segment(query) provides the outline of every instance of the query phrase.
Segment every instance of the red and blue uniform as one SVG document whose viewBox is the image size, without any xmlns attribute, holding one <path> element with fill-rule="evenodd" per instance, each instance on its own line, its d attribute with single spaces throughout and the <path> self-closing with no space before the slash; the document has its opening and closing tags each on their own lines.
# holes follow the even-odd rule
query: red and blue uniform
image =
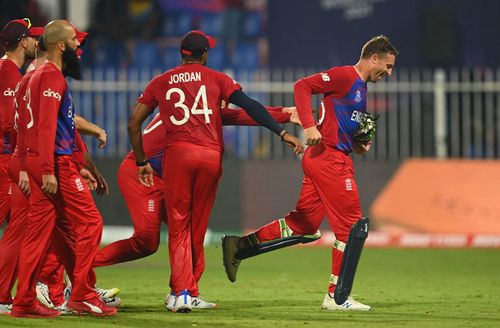
<svg viewBox="0 0 500 328">
<path fill-rule="evenodd" d="M 322 137 L 321 144 L 307 148 L 302 161 L 304 176 L 300 195 L 295 209 L 283 218 L 287 226 L 296 235 L 315 234 L 324 217 L 328 218 L 329 224 L 339 242 L 346 243 L 351 226 L 362 217 L 358 191 L 354 176 L 353 164 L 350 155 L 353 149 L 353 137 L 366 110 L 366 82 L 361 79 L 353 66 L 332 67 L 327 71 L 304 78 L 296 82 L 294 93 L 296 107 L 304 129 L 317 125 Z M 284 237 L 282 233 L 283 221 L 277 220 L 255 231 L 260 243 Z M 332 253 L 332 273 L 328 292 L 334 292 L 342 260 L 343 252 L 334 247 Z M 311 94 L 324 93 L 319 121 L 315 122 L 311 109 Z"/>
<path fill-rule="evenodd" d="M 102 219 L 96 207 L 89 190 L 78 169 L 78 165 L 72 156 L 75 142 L 74 115 L 74 108 L 67 84 L 62 73 L 56 65 L 49 61 L 36 70 L 28 83 L 26 94 L 26 107 L 30 117 L 25 136 L 27 150 L 26 167 L 29 175 L 31 192 L 29 203 L 30 212 L 26 221 L 26 230 L 20 254 L 17 292 L 13 305 L 13 311 L 20 313 L 31 310 L 36 299 L 35 287 L 44 258 L 50 243 L 54 248 L 72 280 L 73 289 L 70 301 L 78 302 L 91 300 L 99 297 L 87 281 L 99 245 L 102 232 Z M 43 175 L 55 175 L 58 183 L 57 193 L 49 197 L 41 188 Z"/>
</svg>

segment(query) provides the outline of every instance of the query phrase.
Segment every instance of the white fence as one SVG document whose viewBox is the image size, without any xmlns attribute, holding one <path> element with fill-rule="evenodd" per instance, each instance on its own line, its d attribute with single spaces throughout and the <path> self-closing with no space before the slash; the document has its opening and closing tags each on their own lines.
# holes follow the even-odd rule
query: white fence
<svg viewBox="0 0 500 328">
<path fill-rule="evenodd" d="M 379 127 L 372 152 L 366 156 L 366 160 L 398 161 L 409 157 L 500 158 L 500 70 L 486 69 L 457 69 L 446 71 L 442 70 L 418 69 L 413 70 L 399 69 L 389 78 L 368 86 L 368 111 L 380 114 Z M 71 86 L 78 113 L 105 128 L 108 133 L 108 145 L 104 151 L 96 151 L 96 142 L 88 141 L 95 156 L 121 156 L 129 150 L 127 131 L 127 121 L 136 99 L 148 81 L 161 71 L 96 69 L 84 72 L 84 80 L 71 82 Z M 293 106 L 293 82 L 302 77 L 320 71 L 320 69 L 285 70 L 264 70 L 249 72 L 227 72 L 242 85 L 246 93 L 267 105 Z M 264 128 L 244 127 L 225 127 L 226 156 L 247 159 L 280 159 L 294 157 L 279 140 Z M 314 98 L 315 106 L 319 106 L 320 96 Z M 301 133 L 299 128 L 291 127 L 297 133 Z"/>
</svg>

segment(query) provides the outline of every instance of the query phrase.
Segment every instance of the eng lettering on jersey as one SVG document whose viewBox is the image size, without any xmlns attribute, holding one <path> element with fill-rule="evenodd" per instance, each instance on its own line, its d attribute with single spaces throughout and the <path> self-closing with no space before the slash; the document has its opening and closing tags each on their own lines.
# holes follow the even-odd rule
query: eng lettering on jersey
<svg viewBox="0 0 500 328">
<path fill-rule="evenodd" d="M 75 181 L 75 184 L 78 191 L 83 191 L 84 189 L 83 183 L 82 182 L 80 178 L 77 178 L 73 181 Z"/>
<path fill-rule="evenodd" d="M 4 89 L 3 95 L 7 97 L 14 97 L 15 95 L 15 91 L 10 88 L 9 88 L 5 90 Z"/>
<path fill-rule="evenodd" d="M 321 77 L 322 77 L 323 81 L 327 82 L 330 81 L 330 78 L 328 74 L 326 73 L 320 73 Z"/>
<path fill-rule="evenodd" d="M 58 93 L 53 91 L 49 88 L 43 92 L 43 96 L 48 97 L 52 97 L 58 100 L 59 101 L 61 101 L 61 95 Z"/>
<path fill-rule="evenodd" d="M 354 110 L 351 116 L 351 121 L 355 121 L 355 122 L 359 123 L 364 119 L 365 113 Z"/>
<path fill-rule="evenodd" d="M 202 81 L 201 80 L 201 72 L 185 72 L 183 73 L 175 74 L 171 76 L 170 75 L 170 79 L 169 84 L 184 82 Z"/>
</svg>

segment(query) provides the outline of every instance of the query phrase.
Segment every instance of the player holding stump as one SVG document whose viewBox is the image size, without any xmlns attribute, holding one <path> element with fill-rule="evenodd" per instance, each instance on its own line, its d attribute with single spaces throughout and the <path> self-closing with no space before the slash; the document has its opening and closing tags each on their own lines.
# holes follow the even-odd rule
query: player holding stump
<svg viewBox="0 0 500 328">
<path fill-rule="evenodd" d="M 358 64 L 351 66 L 334 67 L 324 72 L 312 75 L 295 82 L 294 97 L 308 147 L 302 161 L 304 176 L 301 192 L 295 209 L 284 217 L 271 223 L 244 237 L 227 236 L 223 238 L 223 252 L 225 269 L 229 280 L 235 282 L 240 260 L 280 248 L 296 244 L 314 241 L 320 237 L 318 229 L 325 215 L 336 237 L 332 252 L 332 272 L 328 291 L 321 308 L 329 310 L 368 310 L 372 308 L 356 301 L 349 297 L 358 261 L 368 232 L 368 219 L 362 217 L 358 191 L 354 178 L 354 173 L 350 152 L 363 154 L 369 151 L 374 133 L 374 118 L 366 112 L 366 100 L 367 82 L 376 82 L 383 77 L 391 75 L 398 52 L 384 35 L 373 38 L 363 46 Z M 319 122 L 315 123 L 311 111 L 311 94 L 324 93 Z"/>
<path fill-rule="evenodd" d="M 139 179 L 145 186 L 153 185 L 153 170 L 144 153 L 141 136 L 141 124 L 155 107 L 159 107 L 161 119 L 166 133 L 163 166 L 164 193 L 169 231 L 169 246 L 171 269 L 170 286 L 177 296 L 173 312 L 191 312 L 191 293 L 197 290 L 197 279 L 192 268 L 204 262 L 203 242 L 221 173 L 221 161 L 223 146 L 221 115 L 220 110 L 222 101 L 235 104 L 244 109 L 256 122 L 270 129 L 282 138 L 297 154 L 303 151 L 303 144 L 278 125 L 261 105 L 244 94 L 238 84 L 226 75 L 206 67 L 209 49 L 215 46 L 215 40 L 199 30 L 188 32 L 183 38 L 181 44 L 182 64 L 153 79 L 143 92 L 129 121 L 129 133 L 139 169 Z"/>
</svg>

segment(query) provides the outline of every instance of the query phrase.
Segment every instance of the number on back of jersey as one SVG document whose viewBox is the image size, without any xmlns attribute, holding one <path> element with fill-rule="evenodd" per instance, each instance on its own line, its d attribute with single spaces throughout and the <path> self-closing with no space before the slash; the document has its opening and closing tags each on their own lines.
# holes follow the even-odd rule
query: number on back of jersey
<svg viewBox="0 0 500 328">
<path fill-rule="evenodd" d="M 170 117 L 171 122 L 175 125 L 179 126 L 185 124 L 189 119 L 191 114 L 194 115 L 204 115 L 205 123 L 211 123 L 210 116 L 213 112 L 208 106 L 206 91 L 206 85 L 201 85 L 197 93 L 193 104 L 190 110 L 184 102 L 185 100 L 185 94 L 183 90 L 178 88 L 172 88 L 167 91 L 166 96 L 166 100 L 170 100 L 173 93 L 179 94 L 179 99 L 174 105 L 175 108 L 183 109 L 184 117 L 178 121 L 172 114 Z M 200 101 L 201 99 L 201 108 L 197 108 Z"/>
</svg>

